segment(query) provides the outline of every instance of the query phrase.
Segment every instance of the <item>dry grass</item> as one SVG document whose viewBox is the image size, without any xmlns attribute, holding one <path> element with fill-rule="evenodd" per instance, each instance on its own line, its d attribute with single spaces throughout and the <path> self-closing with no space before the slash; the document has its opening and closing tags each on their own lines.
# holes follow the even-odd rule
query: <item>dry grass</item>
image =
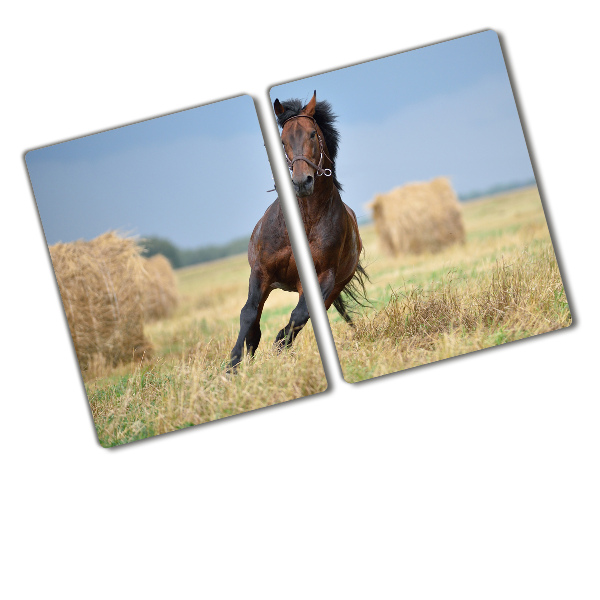
<svg viewBox="0 0 600 600">
<path fill-rule="evenodd" d="M 112 231 L 90 241 L 79 241 L 66 244 L 60 243 L 50 247 L 50 253 L 79 363 L 82 371 L 116 365 L 149 354 L 151 347 L 144 335 L 141 302 L 145 273 L 139 247 L 134 240 L 121 237 Z"/>
<path fill-rule="evenodd" d="M 378 195 L 368 206 L 373 212 L 373 218 L 381 250 L 391 256 L 410 253 L 437 252 L 449 245 L 465 242 L 465 231 L 459 202 L 449 180 L 441 177 L 426 183 L 411 183 L 395 189 L 387 193 Z"/>
<path fill-rule="evenodd" d="M 375 308 L 364 310 L 354 333 L 333 310 L 328 313 L 346 380 L 358 381 L 568 326 L 571 320 L 537 190 L 529 189 L 497 198 L 469 203 L 463 208 L 468 240 L 464 245 L 449 246 L 440 252 L 394 257 L 379 254 L 374 226 L 361 228 L 371 280 L 368 293 Z M 238 376 L 227 376 L 225 368 L 239 328 L 239 312 L 246 299 L 249 269 L 245 255 L 175 271 L 181 302 L 170 316 L 146 325 L 145 332 L 157 351 L 154 360 L 136 365 L 109 366 L 85 374 L 86 386 L 100 441 L 104 446 L 113 446 L 323 391 L 327 386 L 311 323 L 301 333 L 293 349 L 276 354 L 271 345 L 278 331 L 286 323 L 298 297 L 276 289 L 267 302 L 262 320 L 263 338 L 255 358 L 242 364 Z"/>
<path fill-rule="evenodd" d="M 377 260 L 373 252 L 374 235 L 365 235 L 367 254 L 371 259 L 372 284 L 368 291 L 377 308 L 357 320 L 354 332 L 329 315 L 346 381 L 355 382 L 569 326 L 571 317 L 537 190 L 530 189 L 497 198 L 466 204 L 464 211 L 470 238 L 465 247 L 448 248 L 441 254 L 430 254 L 417 258 Z"/>
<path fill-rule="evenodd" d="M 162 255 L 158 254 L 148 259 L 144 259 L 144 267 L 148 277 L 144 283 L 143 297 L 142 295 L 144 321 L 148 322 L 167 317 L 171 315 L 177 306 L 179 299 L 179 294 L 177 288 L 177 284 L 174 272 L 168 259 Z"/>
<path fill-rule="evenodd" d="M 233 338 L 211 339 L 197 343 L 186 356 L 177 360 L 157 359 L 153 365 L 138 367 L 133 373 L 119 378 L 110 385 L 100 380 L 87 384 L 89 398 L 101 445 L 112 446 L 152 436 L 299 398 L 323 391 L 327 386 L 314 336 L 302 334 L 295 349 L 277 354 L 269 344 L 259 350 L 254 360 L 242 362 L 235 377 L 225 373 L 223 360 L 229 353 L 233 344 Z"/>
<path fill-rule="evenodd" d="M 249 270 L 246 256 L 241 255 L 175 271 L 180 298 L 180 303 L 171 315 L 146 325 L 145 331 L 156 350 L 153 362 L 147 361 L 132 368 L 128 365 L 100 368 L 84 374 L 88 395 L 100 441 L 103 446 L 113 446 L 324 391 L 327 385 L 312 326 L 308 325 L 297 340 L 292 350 L 274 353 L 272 344 L 279 329 L 285 325 L 298 299 L 298 295 L 275 290 L 266 304 L 261 323 L 263 337 L 255 359 L 243 362 L 236 377 L 227 376 L 225 368 L 239 329 L 239 313 L 247 297 Z"/>
<path fill-rule="evenodd" d="M 357 322 L 354 339 L 375 341 L 385 338 L 399 342 L 407 341 L 413 346 L 430 347 L 441 334 L 456 330 L 471 332 L 481 327 L 495 328 L 500 325 L 524 327 L 528 331 L 559 329 L 568 325 L 568 313 L 559 309 L 557 303 L 564 294 L 562 283 L 554 255 L 548 248 L 536 256 L 532 256 L 526 251 L 511 265 L 498 261 L 491 273 L 491 279 L 481 277 L 471 281 L 467 280 L 462 284 L 453 277 L 454 273 L 449 271 L 447 278 L 428 289 L 413 287 L 391 292 L 391 299 L 382 310 Z"/>
</svg>

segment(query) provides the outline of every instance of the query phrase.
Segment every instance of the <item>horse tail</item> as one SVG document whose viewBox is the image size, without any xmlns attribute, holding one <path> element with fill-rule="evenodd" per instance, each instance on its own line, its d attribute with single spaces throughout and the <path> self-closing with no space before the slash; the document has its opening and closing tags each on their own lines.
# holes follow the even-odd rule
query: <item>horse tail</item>
<svg viewBox="0 0 600 600">
<path fill-rule="evenodd" d="M 353 277 L 346 285 L 338 297 L 333 303 L 337 311 L 348 324 L 352 325 L 352 314 L 356 313 L 356 308 L 349 309 L 348 305 L 350 300 L 356 306 L 366 308 L 371 306 L 366 294 L 365 281 L 370 282 L 370 279 L 366 271 L 359 261 Z"/>
</svg>

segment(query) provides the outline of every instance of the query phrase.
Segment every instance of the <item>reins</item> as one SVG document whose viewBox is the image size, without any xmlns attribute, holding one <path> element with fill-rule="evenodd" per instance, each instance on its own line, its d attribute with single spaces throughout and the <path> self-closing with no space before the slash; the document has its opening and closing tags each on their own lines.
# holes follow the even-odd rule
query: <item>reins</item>
<svg viewBox="0 0 600 600">
<path fill-rule="evenodd" d="M 332 169 L 322 169 L 324 154 L 328 158 L 333 166 L 333 161 L 324 152 L 323 140 L 318 131 L 318 126 L 316 121 L 314 118 L 307 115 L 295 115 L 286 120 L 281 129 L 291 120 L 301 118 L 308 118 L 314 122 L 319 144 L 320 154 L 319 163 L 317 165 L 303 155 L 299 155 L 290 160 L 286 152 L 284 150 L 285 157 L 290 171 L 293 171 L 293 166 L 296 161 L 302 160 L 314 168 L 317 176 L 324 175 L 329 178 L 332 174 Z"/>
</svg>

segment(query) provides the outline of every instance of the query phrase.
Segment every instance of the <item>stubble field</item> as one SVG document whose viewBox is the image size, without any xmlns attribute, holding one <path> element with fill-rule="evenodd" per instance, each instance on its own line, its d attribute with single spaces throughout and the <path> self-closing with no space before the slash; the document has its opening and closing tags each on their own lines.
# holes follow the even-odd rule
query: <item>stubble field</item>
<svg viewBox="0 0 600 600">
<path fill-rule="evenodd" d="M 393 258 L 380 254 L 374 226 L 363 227 L 362 236 L 366 251 L 365 263 L 371 278 L 368 294 L 374 310 L 365 310 L 354 332 L 348 331 L 339 317 L 330 312 L 329 317 L 346 381 L 355 382 L 521 339 L 570 326 L 571 316 L 537 188 L 526 188 L 513 192 L 463 204 L 467 243 L 450 247 L 439 253 Z"/>
<path fill-rule="evenodd" d="M 463 205 L 467 242 L 435 254 L 392 258 L 380 254 L 373 225 L 360 229 L 365 247 L 365 261 L 371 281 L 366 287 L 372 307 L 360 309 L 355 329 L 348 328 L 332 307 L 329 317 L 346 381 L 355 382 L 565 327 L 572 322 L 537 188 L 528 188 L 497 197 L 479 200 Z M 243 363 L 235 377 L 228 376 L 224 369 L 238 332 L 240 310 L 246 299 L 249 269 L 246 257 L 242 255 L 176 271 L 181 302 L 173 316 L 146 326 L 146 333 L 156 351 L 151 359 L 113 369 L 97 363 L 83 376 L 101 445 L 117 445 L 324 391 L 327 384 L 310 321 L 290 351 L 273 352 L 272 342 L 297 302 L 297 295 L 275 290 L 267 301 L 261 322 L 263 337 L 255 359 Z"/>
</svg>

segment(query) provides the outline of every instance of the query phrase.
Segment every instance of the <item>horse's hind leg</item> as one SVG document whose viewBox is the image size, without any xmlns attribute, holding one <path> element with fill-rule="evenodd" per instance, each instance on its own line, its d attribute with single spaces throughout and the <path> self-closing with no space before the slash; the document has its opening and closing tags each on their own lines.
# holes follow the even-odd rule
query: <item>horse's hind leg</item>
<svg viewBox="0 0 600 600">
<path fill-rule="evenodd" d="M 286 327 L 280 330 L 275 340 L 275 346 L 280 346 L 283 340 L 283 345 L 291 345 L 298 334 L 306 324 L 310 317 L 306 303 L 306 300 L 303 292 L 300 296 L 298 304 L 294 309 L 291 314 L 290 320 Z"/>
<path fill-rule="evenodd" d="M 244 343 L 246 343 L 248 354 L 252 357 L 258 346 L 261 338 L 260 319 L 264 304 L 270 292 L 270 288 L 264 288 L 261 284 L 260 279 L 252 274 L 250 278 L 248 297 L 247 301 L 240 314 L 240 331 L 235 345 L 231 353 L 229 368 L 234 369 L 240 363 L 243 353 Z"/>
<path fill-rule="evenodd" d="M 345 302 L 341 295 L 337 295 L 339 296 L 332 302 L 334 306 L 338 312 L 346 322 L 346 323 L 352 327 L 355 327 L 353 322 L 352 317 L 348 312 Z"/>
</svg>

